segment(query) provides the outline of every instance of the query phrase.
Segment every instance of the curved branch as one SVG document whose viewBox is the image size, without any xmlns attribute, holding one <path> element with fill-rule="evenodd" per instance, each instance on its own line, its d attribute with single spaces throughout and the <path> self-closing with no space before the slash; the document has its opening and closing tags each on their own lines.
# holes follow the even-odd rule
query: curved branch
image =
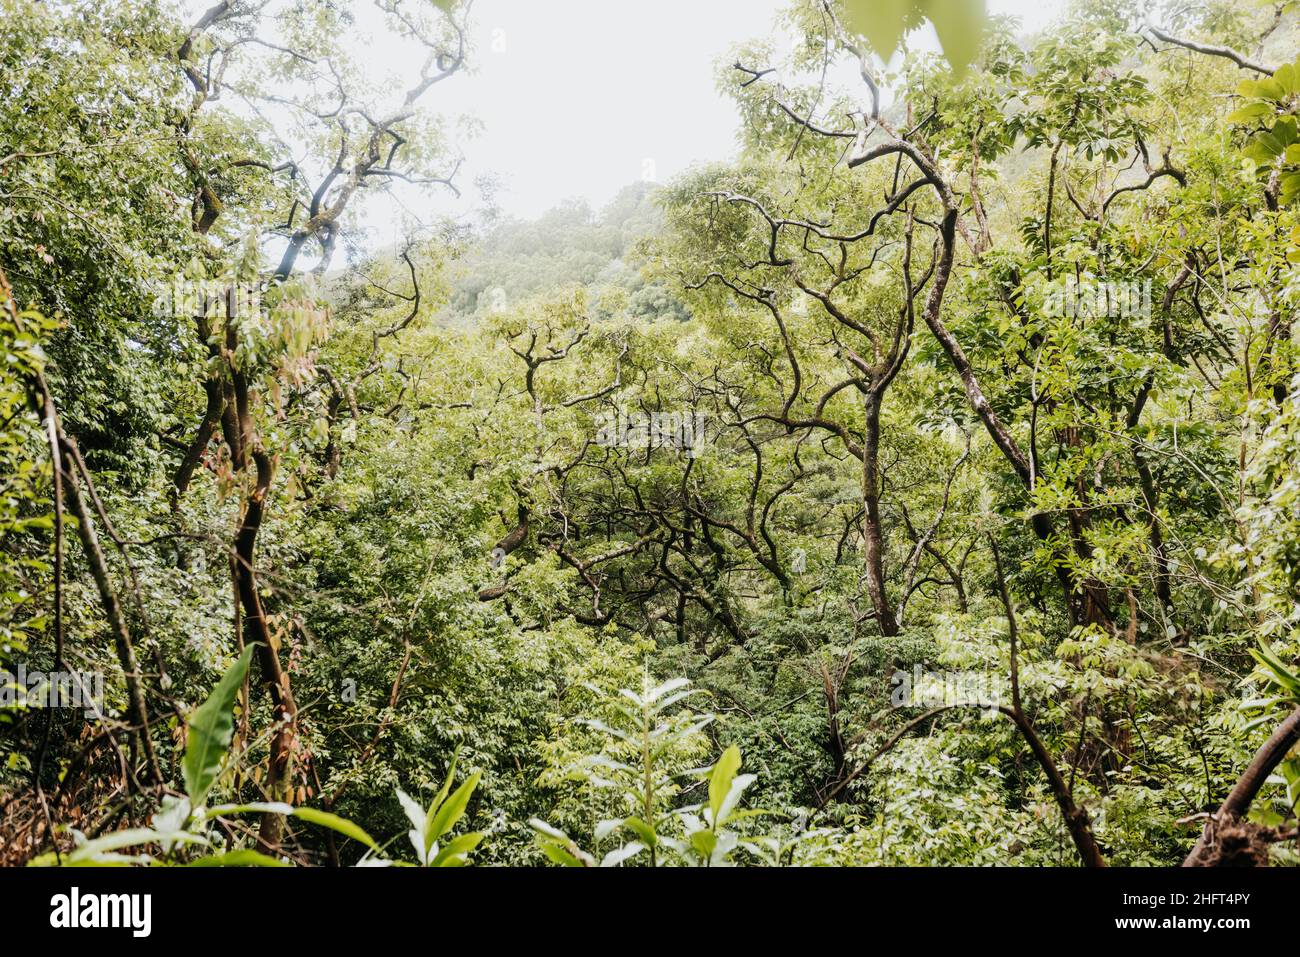
<svg viewBox="0 0 1300 957">
<path fill-rule="evenodd" d="M 1274 73 L 1275 69 L 1247 58 L 1246 56 L 1226 46 L 1204 44 L 1172 36 L 1154 25 L 1148 28 L 1152 36 L 1164 42 L 1207 55 L 1228 59 L 1236 64 L 1239 68 L 1270 76 Z"/>
</svg>

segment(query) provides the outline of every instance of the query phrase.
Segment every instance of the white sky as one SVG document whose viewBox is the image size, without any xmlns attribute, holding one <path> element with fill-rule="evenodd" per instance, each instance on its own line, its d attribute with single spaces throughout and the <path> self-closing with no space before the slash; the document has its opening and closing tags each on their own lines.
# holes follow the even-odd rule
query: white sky
<svg viewBox="0 0 1300 957">
<path fill-rule="evenodd" d="M 478 173 L 493 172 L 503 183 L 498 205 L 515 216 L 532 217 L 569 197 L 584 197 L 598 208 L 623 186 L 644 176 L 664 182 L 696 162 L 724 159 L 736 150 L 737 119 L 734 104 L 715 89 L 715 62 L 735 43 L 768 35 L 785 0 L 599 0 L 475 0 L 474 13 L 475 74 L 459 78 L 437 93 L 439 107 L 474 114 L 484 122 L 484 132 L 464 145 L 466 184 Z M 990 13 L 1018 16 L 1027 33 L 1044 27 L 1064 8 L 1064 0 L 989 0 Z"/>
<path fill-rule="evenodd" d="M 776 16 L 787 0 L 476 0 L 471 15 L 471 69 L 434 88 L 419 102 L 423 111 L 477 117 L 483 131 L 458 145 L 466 158 L 456 180 L 465 194 L 457 200 L 446 190 L 425 191 L 395 183 L 392 197 L 371 195 L 357 206 L 367 234 L 356 238 L 371 249 L 397 243 L 415 222 L 427 223 L 443 215 L 471 219 L 483 202 L 473 185 L 477 177 L 490 174 L 500 185 L 495 204 L 508 215 L 529 219 L 569 198 L 584 198 L 597 210 L 627 184 L 642 179 L 664 182 L 696 163 L 726 159 L 735 153 L 738 125 L 734 104 L 716 90 L 716 64 L 736 43 L 773 36 Z M 358 15 L 347 41 L 368 74 L 385 92 L 404 90 L 423 56 L 387 31 L 371 0 L 344 0 Z M 1066 0 L 987 0 L 991 14 L 1018 16 L 1026 33 L 1042 29 L 1064 9 Z M 928 25 L 908 40 L 916 48 L 938 49 Z M 180 0 L 194 18 L 211 0 Z M 253 108 L 227 102 L 237 112 Z"/>
</svg>

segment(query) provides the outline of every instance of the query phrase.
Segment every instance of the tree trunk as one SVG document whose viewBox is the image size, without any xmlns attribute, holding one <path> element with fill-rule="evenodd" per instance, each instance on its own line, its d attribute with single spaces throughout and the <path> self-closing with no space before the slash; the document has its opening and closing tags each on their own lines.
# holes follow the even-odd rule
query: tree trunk
<svg viewBox="0 0 1300 957">
<path fill-rule="evenodd" d="M 271 459 L 259 448 L 252 453 L 256 468 L 256 484 L 245 505 L 244 516 L 235 543 L 235 569 L 236 585 L 243 614 L 245 640 L 258 643 L 256 653 L 263 682 L 273 705 L 272 728 L 266 791 L 267 800 L 289 802 L 292 796 L 293 759 L 296 748 L 296 708 L 287 673 L 283 670 L 277 647 L 265 617 L 253 563 L 257 537 L 260 530 L 273 473 Z M 279 850 L 283 821 L 281 815 L 266 813 L 261 820 L 260 840 L 269 853 Z"/>
<path fill-rule="evenodd" d="M 864 508 L 863 531 L 865 556 L 864 571 L 868 593 L 874 606 L 881 633 L 886 636 L 898 635 L 899 628 L 887 594 L 883 563 L 883 534 L 881 524 L 879 462 L 881 393 L 873 389 L 868 394 L 865 405 L 866 419 L 863 447 L 863 470 L 862 476 Z"/>
<path fill-rule="evenodd" d="M 1206 824 L 1199 839 L 1185 860 L 1183 866 L 1205 866 L 1210 863 L 1217 829 L 1235 823 L 1243 818 L 1271 773 L 1300 740 L 1300 708 L 1296 708 L 1278 727 L 1256 754 L 1218 811 Z"/>
</svg>

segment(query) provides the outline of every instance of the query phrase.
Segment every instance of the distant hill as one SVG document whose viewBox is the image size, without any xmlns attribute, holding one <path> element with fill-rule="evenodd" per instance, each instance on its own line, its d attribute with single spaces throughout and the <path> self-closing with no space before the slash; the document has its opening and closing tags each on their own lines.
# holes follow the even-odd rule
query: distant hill
<svg viewBox="0 0 1300 957">
<path fill-rule="evenodd" d="M 504 219 L 491 226 L 478 241 L 472 242 L 451 270 L 451 292 L 442 317 L 449 322 L 468 321 L 497 308 L 564 285 L 579 284 L 591 287 L 595 311 L 623 311 L 638 317 L 687 318 L 689 314 L 662 284 L 645 282 L 632 254 L 637 240 L 656 233 L 663 219 L 653 200 L 655 184 L 639 183 L 625 187 L 608 205 L 596 213 L 585 200 L 568 201 L 533 220 Z"/>
</svg>

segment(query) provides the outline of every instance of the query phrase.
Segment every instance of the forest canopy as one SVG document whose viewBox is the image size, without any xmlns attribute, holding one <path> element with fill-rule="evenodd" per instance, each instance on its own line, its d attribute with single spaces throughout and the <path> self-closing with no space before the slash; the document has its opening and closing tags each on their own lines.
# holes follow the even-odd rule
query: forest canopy
<svg viewBox="0 0 1300 957">
<path fill-rule="evenodd" d="M 963 2 L 896 3 L 897 25 L 854 0 L 796 0 L 715 65 L 741 130 L 736 152 L 657 183 L 631 183 L 604 209 L 576 199 L 535 219 L 475 214 L 461 173 L 475 123 L 439 106 L 447 85 L 478 83 L 467 0 L 216 2 L 197 13 L 164 0 L 0 0 L 0 864 L 302 865 L 1293 865 L 1300 862 L 1300 361 L 1294 320 L 1300 289 L 1300 24 L 1294 4 L 1075 2 L 1040 34 Z M 352 36 L 365 16 L 404 51 L 402 84 L 378 81 Z M 463 211 L 402 218 L 395 244 L 365 239 L 377 196 Z M 916 40 L 928 18 L 943 53 Z"/>
</svg>

